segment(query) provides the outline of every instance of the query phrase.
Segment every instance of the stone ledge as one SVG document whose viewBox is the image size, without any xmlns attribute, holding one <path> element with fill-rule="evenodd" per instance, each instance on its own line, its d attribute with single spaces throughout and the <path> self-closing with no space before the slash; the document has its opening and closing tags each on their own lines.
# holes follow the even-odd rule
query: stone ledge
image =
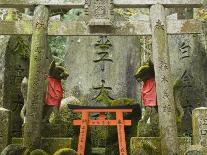
<svg viewBox="0 0 207 155">
<path fill-rule="evenodd" d="M 143 155 L 147 154 L 160 155 L 161 153 L 161 146 L 160 141 L 161 141 L 159 137 L 132 137 L 130 141 L 130 151 L 131 155 L 139 155 L 139 152 L 137 151 L 140 151 L 140 155 L 143 154 Z M 179 148 L 179 155 L 184 155 L 184 154 L 187 149 L 191 144 L 191 138 L 189 137 L 180 137 L 178 138 Z M 151 151 L 149 152 L 143 153 L 145 152 L 144 148 L 148 148 L 148 151 Z M 140 147 L 143 146 L 145 147 Z"/>
<path fill-rule="evenodd" d="M 49 153 L 53 154 L 53 153 L 62 148 L 71 148 L 72 138 L 42 138 L 42 149 Z M 13 144 L 17 144 L 22 145 L 23 143 L 23 138 L 12 138 L 12 142 Z"/>
</svg>

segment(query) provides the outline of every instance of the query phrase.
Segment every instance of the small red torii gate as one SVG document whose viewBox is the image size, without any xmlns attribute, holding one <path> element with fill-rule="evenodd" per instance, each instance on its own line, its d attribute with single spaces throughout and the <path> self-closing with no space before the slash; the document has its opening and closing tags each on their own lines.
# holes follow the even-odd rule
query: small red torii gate
<svg viewBox="0 0 207 155">
<path fill-rule="evenodd" d="M 73 125 L 75 125 L 80 126 L 80 130 L 78 148 L 78 154 L 80 155 L 84 155 L 87 131 L 88 126 L 117 126 L 118 138 L 119 145 L 119 149 L 120 155 L 127 155 L 126 143 L 125 136 L 125 131 L 124 126 L 131 126 L 131 120 L 124 120 L 123 114 L 126 113 L 132 112 L 132 107 L 128 106 L 124 106 L 106 107 L 88 107 L 90 106 L 84 107 L 86 106 L 69 105 L 69 109 L 73 109 L 73 113 L 74 112 L 82 113 L 82 117 L 81 120 L 73 120 Z M 115 113 L 116 115 L 116 119 L 114 120 L 108 120 L 105 114 L 106 113 Z M 89 114 L 92 113 L 99 113 L 99 115 L 98 119 L 94 120 L 89 119 Z"/>
</svg>

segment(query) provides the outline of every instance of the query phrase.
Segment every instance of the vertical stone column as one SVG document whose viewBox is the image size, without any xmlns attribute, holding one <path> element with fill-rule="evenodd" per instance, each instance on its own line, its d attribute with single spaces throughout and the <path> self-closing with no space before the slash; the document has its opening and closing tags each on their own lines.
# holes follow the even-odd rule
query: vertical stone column
<svg viewBox="0 0 207 155">
<path fill-rule="evenodd" d="M 205 107 L 200 107 L 202 108 L 197 108 L 193 110 L 192 117 L 193 134 L 193 145 L 201 145 L 206 147 L 207 145 L 207 108 Z"/>
<path fill-rule="evenodd" d="M 26 111 L 27 123 L 25 124 L 24 135 L 24 145 L 28 147 L 32 147 L 36 148 L 40 146 L 41 142 L 41 126 L 42 114 L 44 98 L 44 94 L 45 78 L 44 73 L 45 73 L 44 69 L 46 56 L 47 44 L 47 32 L 49 13 L 48 8 L 44 6 L 41 5 L 36 7 L 34 14 L 33 33 L 32 37 L 31 52 L 30 60 L 29 77 L 28 85 L 27 102 Z"/>
<path fill-rule="evenodd" d="M 11 131 L 10 133 L 10 120 L 11 114 L 9 110 L 2 108 L 0 108 L 0 118 L 1 122 L 0 133 L 0 152 L 11 142 L 10 135 Z"/>
<path fill-rule="evenodd" d="M 153 5 L 150 9 L 150 13 L 152 32 L 152 43 L 153 59 L 155 70 L 156 88 L 159 113 L 159 121 L 161 136 L 161 140 L 162 154 L 165 155 L 173 155 L 178 154 L 177 133 L 176 120 L 174 102 L 173 93 L 173 89 L 171 79 L 170 63 L 169 58 L 167 38 L 165 12 L 164 6 L 157 4 Z"/>
</svg>

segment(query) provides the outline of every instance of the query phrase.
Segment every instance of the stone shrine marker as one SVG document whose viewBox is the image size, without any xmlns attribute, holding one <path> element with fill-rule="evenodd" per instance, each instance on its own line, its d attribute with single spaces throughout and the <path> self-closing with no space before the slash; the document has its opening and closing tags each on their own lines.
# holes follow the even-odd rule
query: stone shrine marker
<svg viewBox="0 0 207 155">
<path fill-rule="evenodd" d="M 35 5 L 41 5 L 36 8 L 43 15 L 38 20 L 27 22 L 29 21 L 6 22 L 4 21 L 0 22 L 0 34 L 14 34 L 33 35 L 32 53 L 34 54 L 30 61 L 30 68 L 43 68 L 44 64 L 41 55 L 43 58 L 46 51 L 46 44 L 45 46 L 37 40 L 37 36 L 39 33 L 39 40 L 45 41 L 46 35 L 125 35 L 152 35 L 152 44 L 153 58 L 157 87 L 157 91 L 159 110 L 159 118 L 161 135 L 162 155 L 174 155 L 178 154 L 177 137 L 177 129 L 175 119 L 175 111 L 171 78 L 170 76 L 171 72 L 169 58 L 167 38 L 167 34 L 194 33 L 202 33 L 202 23 L 194 20 L 175 20 L 167 21 L 165 15 L 165 7 L 198 7 L 202 6 L 203 0 L 150 0 L 146 1 L 140 0 L 114 0 L 112 5 L 111 0 L 104 0 L 103 2 L 97 1 L 95 5 L 91 5 L 92 0 L 82 1 L 76 4 L 73 0 L 70 2 L 66 2 L 63 0 L 59 1 L 53 0 L 49 1 L 43 0 L 28 0 L 20 1 L 0 0 L 0 7 L 14 7 L 18 8 L 31 7 Z M 28 133 L 32 131 L 38 131 L 33 133 L 30 139 L 32 143 L 27 143 L 27 147 L 40 145 L 40 140 L 36 137 L 41 137 L 40 132 L 40 127 L 41 117 L 32 110 L 41 111 L 42 107 L 41 102 L 36 102 L 35 97 L 29 93 L 43 94 L 43 90 L 38 89 L 44 82 L 42 72 L 34 72 L 34 69 L 30 74 L 28 97 L 29 96 L 31 97 L 26 100 L 30 103 L 27 109 L 27 115 L 31 117 L 28 123 L 29 128 L 26 128 L 25 133 Z M 95 13 L 87 13 L 92 16 L 86 18 L 87 21 L 75 22 L 63 22 L 59 21 L 55 22 L 49 22 L 48 25 L 43 21 L 48 21 L 48 17 L 43 14 L 48 12 L 48 8 L 43 5 L 49 6 L 52 8 L 84 8 L 88 11 L 97 12 Z M 150 21 L 146 22 L 141 21 L 131 22 L 115 22 L 117 21 L 112 22 L 113 14 L 111 11 L 114 7 L 131 7 L 138 8 L 145 7 L 150 8 Z M 38 101 L 43 100 L 43 96 L 39 96 Z M 37 12 L 34 19 L 38 19 L 39 15 Z M 28 139 L 29 134 L 25 134 L 25 139 Z M 88 26 L 88 20 L 92 21 Z M 34 122 L 39 123 L 33 126 Z M 34 78 L 32 82 L 30 76 Z M 106 3 L 108 7 L 102 4 Z M 93 29 L 94 33 L 90 33 Z M 35 26 L 32 26 L 34 21 Z"/>
<path fill-rule="evenodd" d="M 201 145 L 205 147 L 207 146 L 207 108 L 205 107 L 200 107 L 202 108 L 197 108 L 193 110 L 192 120 L 193 128 L 193 145 Z"/>
</svg>

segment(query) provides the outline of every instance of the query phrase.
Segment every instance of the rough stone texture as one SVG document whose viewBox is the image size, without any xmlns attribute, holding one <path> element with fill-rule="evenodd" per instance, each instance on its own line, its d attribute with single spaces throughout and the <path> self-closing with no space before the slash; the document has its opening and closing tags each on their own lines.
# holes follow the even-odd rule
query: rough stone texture
<svg viewBox="0 0 207 155">
<path fill-rule="evenodd" d="M 201 7 L 203 2 L 202 0 L 160 0 L 159 3 L 160 4 L 164 5 L 166 7 L 179 7 L 177 6 L 182 7 Z M 141 0 L 114 0 L 114 2 L 115 6 L 122 7 L 130 8 L 131 7 L 148 7 L 152 5 L 158 4 L 157 1 L 153 0 L 149 0 L 145 1 Z"/>
<path fill-rule="evenodd" d="M 1 0 L 0 3 L 0 7 L 4 7 L 8 8 L 6 7 L 20 8 L 24 8 L 33 7 L 34 5 L 38 6 L 36 5 L 47 5 L 51 7 L 52 8 L 60 8 L 58 9 L 65 8 L 69 9 L 72 8 L 83 8 L 84 6 L 84 2 L 86 1 L 82 0 L 50 0 L 49 2 L 46 0 L 27 0 L 13 1 L 13 2 L 9 0 Z"/>
<path fill-rule="evenodd" d="M 112 26 L 112 22 L 111 19 L 113 16 L 113 2 L 112 0 L 108 0 L 100 1 L 92 0 L 90 1 L 86 1 L 85 6 L 85 11 L 87 15 L 89 15 L 90 20 L 89 23 L 90 26 Z"/>
<path fill-rule="evenodd" d="M 95 63 L 94 60 L 100 59 L 101 55 L 100 56 L 96 53 L 101 51 L 99 47 L 95 47 L 95 45 L 100 38 L 98 37 L 69 37 L 67 44 L 67 53 L 65 59 L 66 66 L 69 66 L 70 70 L 72 71 L 66 83 L 66 95 L 73 92 L 73 95 L 80 99 L 86 97 L 91 101 L 99 94 L 100 90 L 96 90 L 92 88 L 101 87 L 101 80 L 105 80 L 105 87 L 110 87 L 113 89 L 110 92 L 111 97 L 116 98 L 124 97 L 135 98 L 138 96 L 137 92 L 137 83 L 133 76 L 136 68 L 140 61 L 139 44 L 137 37 L 108 37 L 108 38 L 112 45 L 111 49 L 107 50 L 109 54 L 106 58 L 112 59 L 114 62 L 105 61 L 105 66 L 104 73 L 101 71 L 102 63 Z"/>
<path fill-rule="evenodd" d="M 98 27 L 95 27 L 89 30 L 87 22 L 84 21 L 74 22 L 58 21 L 60 20 L 56 21 L 50 21 L 48 27 L 48 35 L 69 36 L 76 36 L 97 35 L 119 35 L 124 36 L 133 35 L 131 36 L 138 35 L 151 35 L 151 30 L 149 21 L 145 21 L 141 20 L 137 21 L 114 21 L 113 26 L 114 27 L 107 27 L 102 28 Z M 177 21 L 175 20 L 171 20 L 167 21 L 167 32 L 168 34 L 189 33 L 201 33 L 202 31 L 202 22 L 191 19 L 188 19 L 190 20 L 181 20 Z M 6 35 L 20 34 L 25 35 L 32 35 L 33 30 L 32 29 L 33 22 L 30 20 L 25 21 L 21 20 L 19 21 L 13 21 L 9 22 L 5 21 L 0 21 L 0 33 Z"/>
<path fill-rule="evenodd" d="M 52 154 L 58 150 L 62 148 L 71 148 L 72 140 L 71 138 L 42 138 L 41 143 L 42 143 L 41 148 L 42 149 L 51 154 Z M 12 138 L 12 143 L 14 144 L 18 144 L 22 145 L 23 143 L 23 139 L 21 138 Z"/>
<path fill-rule="evenodd" d="M 198 145 L 207 146 L 207 108 L 205 107 L 200 107 L 202 108 L 197 108 L 193 110 L 192 122 L 193 124 L 193 145 Z"/>
<path fill-rule="evenodd" d="M 11 138 L 10 131 L 11 133 L 10 128 L 11 130 L 10 126 L 11 114 L 9 110 L 2 108 L 0 108 L 0 118 L 1 122 L 0 133 L 0 152 L 11 142 Z"/>
<path fill-rule="evenodd" d="M 185 153 L 185 155 L 206 155 L 207 153 L 207 147 L 204 147 L 200 145 L 191 145 L 191 147 L 190 145 Z"/>
<path fill-rule="evenodd" d="M 1 151 L 1 155 L 22 155 L 25 149 L 25 148 L 17 144 L 11 144 L 7 146 L 6 146 L 2 152 Z"/>
<path fill-rule="evenodd" d="M 207 92 L 206 86 L 207 84 L 207 67 L 206 69 L 207 63 L 205 47 L 205 41 L 203 35 L 189 35 L 172 35 L 168 36 L 169 47 L 170 61 L 172 73 L 172 78 L 174 85 L 174 94 L 176 105 L 180 105 L 184 115 L 179 118 L 178 128 L 179 136 L 183 135 L 187 135 L 191 136 L 192 132 L 192 123 L 191 119 L 192 115 L 192 110 L 197 107 L 206 106 Z"/>
<path fill-rule="evenodd" d="M 16 1 L 12 2 L 9 0 L 1 0 L 0 3 L 0 7 L 8 7 L 8 6 L 16 8 L 17 7 L 31 7 L 35 5 L 47 5 L 51 7 L 52 8 L 75 8 L 79 7 L 80 8 L 84 7 L 84 1 L 82 0 L 76 1 L 78 0 L 68 0 L 66 1 L 62 0 L 56 1 L 58 0 L 52 0 L 48 2 L 44 0 L 32 0 Z M 175 6 L 184 7 L 201 7 L 203 3 L 203 1 L 201 0 L 162 0 L 164 1 L 159 1 L 160 3 L 168 7 L 177 7 Z M 148 7 L 158 3 L 154 0 L 143 1 L 141 0 L 115 0 L 114 2 L 115 6 L 120 7 L 127 7 L 125 8 L 134 7 Z"/>
<path fill-rule="evenodd" d="M 24 77 L 28 76 L 29 56 L 29 52 L 28 37 L 12 36 L 11 36 L 9 40 L 5 55 L 4 73 L 3 94 L 3 106 L 11 111 L 12 111 L 11 116 L 12 132 L 12 136 L 18 137 L 21 136 L 21 128 L 22 120 L 20 117 L 20 112 L 23 105 L 23 98 L 20 89 L 21 82 Z"/>
<path fill-rule="evenodd" d="M 42 131 L 41 133 L 42 137 L 67 137 L 68 135 L 68 126 L 70 126 L 73 124 L 68 124 L 64 123 L 66 124 L 43 124 L 42 127 Z"/>
<path fill-rule="evenodd" d="M 6 48 L 8 44 L 9 38 L 11 37 L 7 36 L 2 36 L 1 34 L 0 39 L 0 48 L 1 46 L 0 53 L 0 107 L 3 107 L 3 86 L 4 78 L 5 62 L 5 58 Z"/>
<path fill-rule="evenodd" d="M 166 24 L 165 11 L 163 6 L 158 4 L 157 5 L 153 5 L 150 9 L 150 13 L 151 23 L 153 31 L 152 36 L 152 45 L 153 59 L 155 71 L 156 88 L 159 116 L 160 135 L 161 139 L 162 154 L 170 154 L 168 155 L 174 154 L 178 154 L 177 133 L 176 119 L 173 92 L 173 88 L 171 78 L 170 60 L 169 59 L 168 46 L 166 28 Z"/>
<path fill-rule="evenodd" d="M 131 155 L 160 155 L 161 153 L 161 149 L 160 138 L 158 137 L 132 137 L 130 143 L 130 151 Z M 178 152 L 179 155 L 184 155 L 184 153 L 191 144 L 191 138 L 181 137 L 179 137 L 178 140 L 179 147 L 178 148 L 179 151 Z"/>
<path fill-rule="evenodd" d="M 28 147 L 33 147 L 35 148 L 41 145 L 41 125 L 43 108 L 44 94 L 45 74 L 45 70 L 44 66 L 46 62 L 47 40 L 46 32 L 48 23 L 49 15 L 48 9 L 44 6 L 39 6 L 35 9 L 34 18 L 34 22 L 33 27 L 34 31 L 32 37 L 31 53 L 30 60 L 29 78 L 28 85 L 27 102 L 26 111 L 27 123 L 25 124 L 24 137 L 24 145 Z"/>
</svg>

